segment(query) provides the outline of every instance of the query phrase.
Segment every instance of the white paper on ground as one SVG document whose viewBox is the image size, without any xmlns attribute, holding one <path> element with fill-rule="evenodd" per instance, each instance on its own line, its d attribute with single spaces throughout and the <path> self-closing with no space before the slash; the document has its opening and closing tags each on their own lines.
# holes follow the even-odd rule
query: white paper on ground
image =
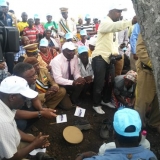
<svg viewBox="0 0 160 160">
<path fill-rule="evenodd" d="M 44 152 L 45 153 L 46 152 L 46 148 L 41 149 L 39 148 L 40 149 L 35 149 L 31 152 L 29 154 L 33 156 L 37 154 L 39 152 Z"/>
<path fill-rule="evenodd" d="M 83 117 L 84 117 L 86 109 L 84 109 L 80 107 L 77 106 L 75 112 L 74 116 Z"/>
<path fill-rule="evenodd" d="M 66 114 L 61 114 L 63 115 L 58 115 L 56 118 L 56 122 L 58 123 L 62 123 L 67 122 L 67 118 Z"/>
</svg>

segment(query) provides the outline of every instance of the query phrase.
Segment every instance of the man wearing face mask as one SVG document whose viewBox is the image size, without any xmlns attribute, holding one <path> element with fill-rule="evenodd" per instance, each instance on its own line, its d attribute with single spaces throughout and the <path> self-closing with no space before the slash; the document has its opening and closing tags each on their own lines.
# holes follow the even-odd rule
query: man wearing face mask
<svg viewBox="0 0 160 160">
<path fill-rule="evenodd" d="M 92 65 L 94 73 L 94 82 L 93 97 L 94 103 L 93 108 L 96 112 L 100 114 L 104 114 L 105 112 L 101 109 L 101 104 L 109 107 L 114 108 L 112 104 L 110 103 L 111 99 L 111 95 L 112 89 L 108 85 L 110 81 L 111 77 L 109 72 L 111 72 L 111 66 L 113 69 L 112 73 L 114 73 L 114 65 L 110 64 L 110 59 L 111 55 L 118 55 L 118 42 L 116 32 L 123 30 L 128 27 L 137 22 L 136 17 L 135 19 L 134 17 L 132 21 L 119 21 L 122 11 L 126 11 L 126 9 L 122 4 L 116 3 L 118 4 L 113 4 L 110 8 L 108 15 L 104 21 L 103 20 L 99 26 L 97 37 L 97 40 L 95 49 L 92 54 Z M 101 102 L 102 91 L 104 91 L 102 100 Z M 112 77 L 113 77 L 114 80 L 114 74 Z"/>
</svg>

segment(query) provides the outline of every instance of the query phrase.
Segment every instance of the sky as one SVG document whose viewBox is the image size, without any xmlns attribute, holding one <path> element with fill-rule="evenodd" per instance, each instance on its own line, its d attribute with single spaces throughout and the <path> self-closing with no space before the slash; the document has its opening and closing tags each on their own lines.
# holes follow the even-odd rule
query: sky
<svg viewBox="0 0 160 160">
<path fill-rule="evenodd" d="M 127 11 L 122 13 L 125 19 L 132 19 L 132 18 L 135 14 L 131 0 L 7 0 L 10 4 L 9 9 L 10 9 L 14 10 L 16 15 L 19 20 L 21 20 L 21 14 L 22 12 L 26 12 L 28 14 L 28 18 L 33 18 L 34 14 L 38 14 L 41 18 L 41 22 L 46 22 L 46 15 L 47 13 L 51 13 L 53 17 L 54 20 L 57 21 L 59 20 L 61 16 L 59 8 L 61 7 L 65 7 L 69 8 L 68 15 L 76 20 L 77 20 L 79 16 L 84 18 L 86 14 L 91 14 L 89 15 L 93 18 L 98 18 L 102 20 L 107 14 L 109 9 L 109 6 L 113 4 L 110 3 L 116 2 L 120 2 L 128 9 Z"/>
</svg>

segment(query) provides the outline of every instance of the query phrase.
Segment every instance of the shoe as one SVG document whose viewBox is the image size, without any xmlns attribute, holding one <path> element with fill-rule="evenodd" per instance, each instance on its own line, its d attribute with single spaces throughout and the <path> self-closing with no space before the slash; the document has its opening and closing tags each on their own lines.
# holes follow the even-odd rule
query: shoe
<svg viewBox="0 0 160 160">
<path fill-rule="evenodd" d="M 106 119 L 105 118 L 102 122 L 102 124 L 100 132 L 100 137 L 104 139 L 108 139 L 109 137 L 109 131 L 111 131 L 112 127 L 112 122 L 110 120 Z"/>
<path fill-rule="evenodd" d="M 92 129 L 92 128 L 88 121 L 86 120 L 80 119 L 82 120 L 79 120 L 75 121 L 75 126 L 81 130 L 87 130 Z"/>
<path fill-rule="evenodd" d="M 38 152 L 35 157 L 36 159 L 37 160 L 56 160 L 56 158 L 55 157 L 51 157 L 47 154 L 42 152 Z"/>
<path fill-rule="evenodd" d="M 101 106 L 95 107 L 93 105 L 93 109 L 99 114 L 105 114 L 105 112 L 103 111 Z"/>
<path fill-rule="evenodd" d="M 101 104 L 107 106 L 111 108 L 117 108 L 110 102 L 106 103 L 102 101 L 101 100 Z"/>
</svg>

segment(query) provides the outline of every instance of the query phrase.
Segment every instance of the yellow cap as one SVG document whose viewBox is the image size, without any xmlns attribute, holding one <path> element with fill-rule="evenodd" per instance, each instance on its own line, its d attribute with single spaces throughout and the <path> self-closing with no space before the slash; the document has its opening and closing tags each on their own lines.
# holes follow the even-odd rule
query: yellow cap
<svg viewBox="0 0 160 160">
<path fill-rule="evenodd" d="M 80 129 L 74 126 L 70 126 L 66 127 L 63 131 L 63 136 L 66 141 L 72 144 L 77 144 L 81 142 L 82 142 L 83 138 L 83 135 Z"/>
</svg>

